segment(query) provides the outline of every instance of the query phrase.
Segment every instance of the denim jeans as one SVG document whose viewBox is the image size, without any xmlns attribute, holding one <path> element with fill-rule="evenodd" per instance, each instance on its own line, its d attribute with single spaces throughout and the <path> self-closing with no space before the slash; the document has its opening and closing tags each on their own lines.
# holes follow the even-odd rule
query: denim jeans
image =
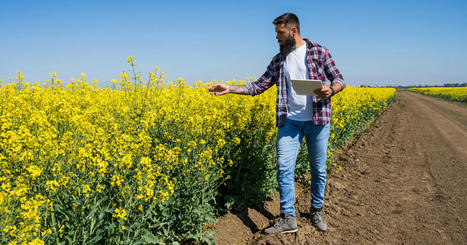
<svg viewBox="0 0 467 245">
<path fill-rule="evenodd" d="M 278 131 L 276 144 L 278 156 L 278 174 L 277 176 L 279 185 L 281 213 L 288 215 L 296 216 L 294 206 L 295 200 L 294 175 L 295 165 L 301 142 L 304 135 L 306 138 L 307 148 L 312 177 L 311 190 L 312 206 L 318 208 L 323 207 L 324 196 L 324 192 L 326 184 L 326 170 L 327 148 L 330 131 L 330 124 L 322 125 L 315 125 L 310 121 L 298 121 L 286 119 L 284 126 L 277 129 Z"/>
</svg>

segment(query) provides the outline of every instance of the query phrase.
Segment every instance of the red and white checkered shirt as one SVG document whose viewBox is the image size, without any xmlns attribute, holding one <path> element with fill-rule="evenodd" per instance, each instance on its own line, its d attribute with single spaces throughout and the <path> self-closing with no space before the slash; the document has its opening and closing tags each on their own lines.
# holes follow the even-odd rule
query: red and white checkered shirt
<svg viewBox="0 0 467 245">
<path fill-rule="evenodd" d="M 276 83 L 277 88 L 276 113 L 276 126 L 280 127 L 284 125 L 285 120 L 287 116 L 287 92 L 286 79 L 283 71 L 284 63 L 287 58 L 280 53 L 275 55 L 267 68 L 266 72 L 256 81 L 247 83 L 245 85 L 251 95 L 254 96 L 262 93 Z M 307 39 L 304 39 L 307 45 L 306 52 L 307 68 L 310 79 L 326 82 L 326 78 L 330 81 L 331 85 L 336 82 L 340 84 L 344 89 L 346 85 L 340 72 L 335 66 L 335 64 L 328 50 L 324 47 Z M 316 125 L 323 125 L 330 122 L 331 114 L 331 103 L 330 99 L 323 100 L 317 96 L 313 96 L 313 104 L 312 109 L 313 113 L 312 118 L 312 122 Z"/>
</svg>

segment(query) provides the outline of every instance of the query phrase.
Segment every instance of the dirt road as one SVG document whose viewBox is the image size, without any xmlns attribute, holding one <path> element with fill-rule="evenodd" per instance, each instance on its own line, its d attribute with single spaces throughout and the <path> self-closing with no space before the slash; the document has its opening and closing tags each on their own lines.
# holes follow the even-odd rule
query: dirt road
<svg viewBox="0 0 467 245">
<path fill-rule="evenodd" d="M 263 236 L 260 231 L 270 225 L 279 216 L 279 203 L 277 199 L 266 203 L 264 207 L 246 210 L 242 213 L 225 215 L 217 226 L 218 234 L 215 239 L 216 244 L 452 244 L 467 244 L 467 131 L 467 106 L 400 90 L 397 94 L 397 100 L 374 124 L 365 135 L 354 141 L 339 158 L 343 171 L 329 179 L 326 193 L 324 214 L 329 226 L 327 233 L 320 233 L 313 228 L 309 220 L 310 195 L 308 188 L 297 184 L 297 201 L 296 206 L 299 225 L 299 231 L 294 234 L 282 234 L 274 236 Z"/>
</svg>

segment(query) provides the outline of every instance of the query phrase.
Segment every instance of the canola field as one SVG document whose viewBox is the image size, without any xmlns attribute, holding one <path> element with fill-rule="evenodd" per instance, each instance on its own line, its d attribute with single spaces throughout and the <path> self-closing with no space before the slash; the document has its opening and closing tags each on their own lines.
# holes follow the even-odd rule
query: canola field
<svg viewBox="0 0 467 245">
<path fill-rule="evenodd" d="M 436 97 L 442 98 L 450 101 L 454 101 L 467 103 L 467 87 L 429 87 L 425 88 L 409 88 L 408 90 L 410 91 L 419 93 L 431 96 Z"/>
<path fill-rule="evenodd" d="M 98 88 L 95 81 L 87 82 L 85 74 L 64 84 L 53 71 L 47 83 L 25 81 L 22 73 L 18 72 L 16 82 L 0 85 L 0 235 L 2 244 L 148 244 L 183 242 L 210 242 L 215 232 L 213 226 L 220 203 L 229 209 L 246 202 L 259 201 L 275 189 L 275 87 L 256 97 L 236 95 L 214 96 L 207 93 L 207 87 L 213 83 L 198 82 L 190 87 L 183 79 L 167 83 L 163 74 L 156 68 L 148 74 L 146 79 L 134 72 L 134 58 L 128 60 L 133 70 L 121 72 L 119 80 L 112 80 L 112 87 Z M 363 88 L 350 86 L 332 98 L 332 116 L 328 163 L 328 172 L 340 172 L 339 164 L 333 160 L 333 153 L 356 133 L 366 128 L 394 100 L 395 88 Z M 231 84 L 243 84 L 247 80 L 225 82 Z"/>
</svg>

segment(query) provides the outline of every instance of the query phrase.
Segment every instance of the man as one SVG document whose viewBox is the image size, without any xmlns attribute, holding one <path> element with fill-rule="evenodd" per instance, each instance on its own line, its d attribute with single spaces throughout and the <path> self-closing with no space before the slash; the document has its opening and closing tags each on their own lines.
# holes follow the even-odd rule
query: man
<svg viewBox="0 0 467 245">
<path fill-rule="evenodd" d="M 290 12 L 277 17 L 273 22 L 275 26 L 276 38 L 280 46 L 280 53 L 273 57 L 265 72 L 257 81 L 247 83 L 243 85 L 234 85 L 216 84 L 209 87 L 208 91 L 215 95 L 223 95 L 229 93 L 257 96 L 275 84 L 277 88 L 276 121 L 278 129 L 276 145 L 278 156 L 278 177 L 280 196 L 280 203 L 281 219 L 271 227 L 263 231 L 267 234 L 290 233 L 298 231 L 294 204 L 295 200 L 294 179 L 294 168 L 300 145 L 304 135 L 306 138 L 308 155 L 312 173 L 311 194 L 312 199 L 311 208 L 311 222 L 319 231 L 326 232 L 327 225 L 322 215 L 322 211 L 326 181 L 326 170 L 327 148 L 330 131 L 331 102 L 330 97 L 343 89 L 346 85 L 331 56 L 326 48 L 301 37 L 298 17 Z M 290 79 L 317 79 L 323 82 L 322 88 L 314 91 L 318 96 L 297 95 L 291 85 Z"/>
</svg>

